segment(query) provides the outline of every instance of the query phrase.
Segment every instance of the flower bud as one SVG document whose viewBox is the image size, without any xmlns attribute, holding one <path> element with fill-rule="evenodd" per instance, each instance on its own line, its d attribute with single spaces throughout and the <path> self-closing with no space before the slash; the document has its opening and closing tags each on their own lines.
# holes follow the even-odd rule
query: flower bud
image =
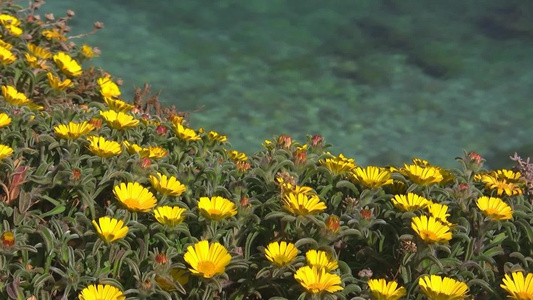
<svg viewBox="0 0 533 300">
<path fill-rule="evenodd" d="M 1 235 L 0 239 L 2 243 L 2 246 L 6 248 L 11 248 L 15 243 L 15 237 L 13 232 L 11 231 L 6 231 Z"/>
<path fill-rule="evenodd" d="M 339 230 L 340 226 L 340 218 L 335 215 L 329 215 L 325 222 L 326 226 L 326 228 L 334 233 L 335 233 Z"/>
</svg>

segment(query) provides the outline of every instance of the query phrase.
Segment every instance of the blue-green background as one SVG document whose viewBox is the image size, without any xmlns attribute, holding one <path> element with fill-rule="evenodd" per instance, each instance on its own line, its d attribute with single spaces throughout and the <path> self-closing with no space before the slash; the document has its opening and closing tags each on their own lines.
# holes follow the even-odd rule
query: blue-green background
<svg viewBox="0 0 533 300">
<path fill-rule="evenodd" d="M 304 141 L 307 134 L 319 134 L 335 146 L 329 150 L 334 154 L 342 153 L 355 159 L 358 164 L 398 164 L 417 156 L 439 165 L 455 166 L 454 157 L 462 155 L 463 149 L 476 151 L 484 156 L 493 167 L 509 164 L 507 157 L 516 150 L 523 156 L 532 155 L 533 35 L 533 1 L 452 0 L 448 1 L 405 0 L 342 0 L 334 1 L 312 0 L 188 0 L 184 1 L 106 0 L 80 1 L 50 0 L 38 13 L 53 12 L 57 18 L 63 16 L 68 8 L 77 14 L 70 23 L 73 35 L 91 31 L 94 21 L 102 21 L 106 28 L 76 43 L 88 43 L 101 49 L 103 55 L 91 62 L 124 81 L 125 100 L 130 100 L 134 86 L 150 83 L 154 91 L 161 90 L 160 100 L 183 111 L 198 111 L 191 114 L 191 126 L 226 134 L 234 148 L 251 154 L 261 149 L 261 143 L 275 135 L 288 134 L 298 141 Z"/>
</svg>

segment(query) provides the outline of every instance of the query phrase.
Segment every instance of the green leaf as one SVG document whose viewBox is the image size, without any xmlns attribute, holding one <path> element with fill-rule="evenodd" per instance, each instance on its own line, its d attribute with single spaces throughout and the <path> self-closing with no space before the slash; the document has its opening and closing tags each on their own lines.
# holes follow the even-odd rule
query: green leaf
<svg viewBox="0 0 533 300">
<path fill-rule="evenodd" d="M 56 207 L 53 209 L 40 215 L 43 218 L 51 216 L 58 214 L 59 214 L 65 211 L 66 207 L 63 205 Z"/>
</svg>

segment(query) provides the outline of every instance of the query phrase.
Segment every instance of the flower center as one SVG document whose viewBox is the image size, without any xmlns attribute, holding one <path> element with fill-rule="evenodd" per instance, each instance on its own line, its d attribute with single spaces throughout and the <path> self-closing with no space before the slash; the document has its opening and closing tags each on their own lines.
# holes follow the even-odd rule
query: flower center
<svg viewBox="0 0 533 300">
<path fill-rule="evenodd" d="M 422 230 L 420 236 L 421 234 L 422 239 L 426 241 L 437 241 L 438 239 L 437 235 L 433 232 L 428 230 Z"/>
<path fill-rule="evenodd" d="M 208 278 L 212 277 L 215 273 L 216 267 L 214 263 L 210 261 L 201 261 L 199 262 L 198 263 L 197 270 L 204 275 L 204 277 Z"/>
</svg>

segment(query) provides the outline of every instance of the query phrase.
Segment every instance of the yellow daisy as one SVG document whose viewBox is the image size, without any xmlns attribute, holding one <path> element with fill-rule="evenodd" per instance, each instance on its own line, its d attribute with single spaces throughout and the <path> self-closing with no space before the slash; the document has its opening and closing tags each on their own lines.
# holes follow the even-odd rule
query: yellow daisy
<svg viewBox="0 0 533 300">
<path fill-rule="evenodd" d="M 148 151 L 148 158 L 157 159 L 158 159 L 162 158 L 168 154 L 168 151 L 164 148 L 160 146 L 149 146 L 147 147 Z"/>
<path fill-rule="evenodd" d="M 113 110 L 104 111 L 104 112 L 100 111 L 100 114 L 106 122 L 110 127 L 119 130 L 134 127 L 138 125 L 139 121 L 132 116 L 122 112 L 117 112 Z"/>
<path fill-rule="evenodd" d="M 410 165 L 404 164 L 404 168 L 402 168 L 399 172 L 405 175 L 413 182 L 420 185 L 428 185 L 436 183 L 439 183 L 444 180 L 441 171 L 438 167 L 430 166 L 422 166 L 415 164 Z"/>
<path fill-rule="evenodd" d="M 437 220 L 448 226 L 452 226 L 453 225 L 449 222 L 448 221 L 448 217 L 451 215 L 447 213 L 448 207 L 448 206 L 443 204 L 437 203 L 430 203 L 428 207 L 429 214 Z"/>
<path fill-rule="evenodd" d="M 47 70 L 45 69 L 49 69 L 46 60 L 37 58 L 36 56 L 31 55 L 27 53 L 24 54 L 24 55 L 28 64 L 29 65 L 33 68 Z"/>
<path fill-rule="evenodd" d="M 81 75 L 82 73 L 82 69 L 80 65 L 73 59 L 67 54 L 63 52 L 56 53 L 53 57 L 54 62 L 56 63 L 58 67 L 64 74 L 68 76 L 77 77 Z"/>
<path fill-rule="evenodd" d="M 7 14 L 0 14 L 0 23 L 3 27 L 7 29 L 10 34 L 16 37 L 20 36 L 23 32 L 23 31 L 19 26 L 21 25 L 21 21 L 19 20 L 15 17 L 11 15 Z"/>
<path fill-rule="evenodd" d="M 46 49 L 31 43 L 28 43 L 28 50 L 35 56 L 42 59 L 47 59 L 52 57 L 52 53 Z"/>
<path fill-rule="evenodd" d="M 294 215 L 313 215 L 319 213 L 323 211 L 327 208 L 326 204 L 320 200 L 316 194 L 312 194 L 300 193 L 289 192 L 284 196 L 282 201 L 283 207 Z"/>
<path fill-rule="evenodd" d="M 98 55 L 94 52 L 93 48 L 86 44 L 83 44 L 82 47 L 81 52 L 85 57 L 90 58 L 97 57 Z"/>
<path fill-rule="evenodd" d="M 420 237 L 424 242 L 429 243 L 447 243 L 452 238 L 452 234 L 450 231 L 450 227 L 437 220 L 434 217 L 421 216 L 417 217 L 413 217 L 411 223 L 411 227 Z"/>
<path fill-rule="evenodd" d="M 113 82 L 109 76 L 105 77 L 96 79 L 98 84 L 100 87 L 100 91 L 101 95 L 105 98 L 116 98 L 120 96 L 121 92 L 117 84 Z"/>
<path fill-rule="evenodd" d="M 458 300 L 466 298 L 468 289 L 467 285 L 463 282 L 457 281 L 451 278 L 447 277 L 443 277 L 436 275 L 427 275 L 419 278 L 419 285 L 423 292 L 429 299 L 440 300 Z"/>
<path fill-rule="evenodd" d="M 372 296 L 377 300 L 397 300 L 406 295 L 406 289 L 403 287 L 398 288 L 398 283 L 395 281 L 390 281 L 388 282 L 384 279 L 370 279 L 367 283 L 371 292 Z"/>
<path fill-rule="evenodd" d="M 10 147 L 6 145 L 0 144 L 0 160 L 2 160 L 8 157 L 13 153 L 13 149 Z"/>
<path fill-rule="evenodd" d="M 69 79 L 67 79 L 63 81 L 61 81 L 59 77 L 54 76 L 52 73 L 48 72 L 47 75 L 47 77 L 49 81 L 50 86 L 55 90 L 58 91 L 62 91 L 69 87 L 73 86 L 75 84 Z"/>
<path fill-rule="evenodd" d="M 392 184 L 393 180 L 390 178 L 391 174 L 390 170 L 374 166 L 368 166 L 365 168 L 358 167 L 352 172 L 353 178 L 354 176 L 355 181 L 368 188 L 375 188 L 380 187 L 384 185 Z"/>
<path fill-rule="evenodd" d="M 521 181 L 521 178 L 522 176 L 520 172 L 516 172 L 512 170 L 504 169 L 498 169 L 500 170 L 492 171 L 493 176 L 498 178 L 505 179 L 511 182 L 515 182 L 516 183 Z"/>
<path fill-rule="evenodd" d="M 245 162 L 249 159 L 248 158 L 246 154 L 242 152 L 238 152 L 237 150 L 230 150 L 232 151 L 227 151 L 227 153 L 230 159 L 231 159 L 235 162 Z"/>
<path fill-rule="evenodd" d="M 64 124 L 60 124 L 54 127 L 54 132 L 60 137 L 64 139 L 74 140 L 83 135 L 87 134 L 95 129 L 93 125 L 86 121 L 80 123 L 70 122 L 66 125 Z"/>
<path fill-rule="evenodd" d="M 119 143 L 115 141 L 111 141 L 107 140 L 103 137 L 90 136 L 86 139 L 90 142 L 88 149 L 94 154 L 104 158 L 108 158 L 122 153 L 122 148 Z"/>
<path fill-rule="evenodd" d="M 104 100 L 108 107 L 112 110 L 118 112 L 128 112 L 132 110 L 135 106 L 125 102 L 125 101 L 119 99 L 115 99 L 108 97 L 104 97 Z"/>
<path fill-rule="evenodd" d="M 151 175 L 150 174 L 149 179 L 153 187 L 159 192 L 164 195 L 173 196 L 180 196 L 186 189 L 185 185 L 178 181 L 176 177 L 164 175 L 160 173 L 157 173 L 157 176 Z"/>
<path fill-rule="evenodd" d="M 17 105 L 19 106 L 28 104 L 30 101 L 23 93 L 19 92 L 18 92 L 16 88 L 12 86 L 7 86 L 3 85 L 2 88 L 2 93 L 5 100 L 12 105 Z"/>
<path fill-rule="evenodd" d="M 67 41 L 67 38 L 56 28 L 51 29 L 53 30 L 44 30 L 43 29 L 42 34 L 46 39 L 51 40 L 55 40 L 63 42 Z"/>
<path fill-rule="evenodd" d="M 493 220 L 507 220 L 512 218 L 513 214 L 511 207 L 500 198 L 483 196 L 477 199 L 476 204 L 483 214 Z"/>
<path fill-rule="evenodd" d="M 327 270 L 309 266 L 305 266 L 298 269 L 295 274 L 294 277 L 296 280 L 308 293 L 315 294 L 332 293 L 343 290 L 343 288 L 341 285 L 341 279 L 339 275 L 326 272 Z"/>
<path fill-rule="evenodd" d="M 177 226 L 183 222 L 185 218 L 184 211 L 185 213 L 186 209 L 175 206 L 174 207 L 166 206 L 162 206 L 154 209 L 154 215 L 157 221 L 162 224 L 171 227 Z"/>
<path fill-rule="evenodd" d="M 422 196 L 413 193 L 409 193 L 406 195 L 395 195 L 391 200 L 395 207 L 403 211 L 414 211 L 419 209 L 428 207 L 432 202 Z"/>
<path fill-rule="evenodd" d="M 533 273 L 528 273 L 524 279 L 524 273 L 520 272 L 512 272 L 510 277 L 507 273 L 502 281 L 500 287 L 504 289 L 509 295 L 508 296 L 509 299 L 518 300 L 529 300 L 533 299 Z"/>
<path fill-rule="evenodd" d="M 198 208 L 204 217 L 216 221 L 220 220 L 236 215 L 237 211 L 235 204 L 231 201 L 225 198 L 218 196 L 209 198 L 207 197 L 201 197 L 198 203 Z"/>
<path fill-rule="evenodd" d="M 500 196 L 504 194 L 508 196 L 522 195 L 523 191 L 516 183 L 508 181 L 507 179 L 502 179 L 486 174 L 480 175 L 480 181 L 484 183 L 486 188 L 492 190 L 496 190 L 497 195 Z"/>
<path fill-rule="evenodd" d="M 333 258 L 330 254 L 324 251 L 318 250 L 310 250 L 306 252 L 306 260 L 308 265 L 312 267 L 316 267 L 321 269 L 325 269 L 327 273 L 328 272 L 332 271 L 338 268 L 338 264 L 337 260 Z"/>
<path fill-rule="evenodd" d="M 229 254 L 224 246 L 217 242 L 209 244 L 210 243 L 206 240 L 195 243 L 194 246 L 188 246 L 183 259 L 192 267 L 189 270 L 195 275 L 201 276 L 205 278 L 211 278 L 217 274 L 221 274 L 225 272 L 225 267 L 231 262 L 231 255 Z"/>
<path fill-rule="evenodd" d="M 93 219 L 92 223 L 96 230 L 99 237 L 103 240 L 107 242 L 112 242 L 124 238 L 127 234 L 129 230 L 128 226 L 124 226 L 124 222 L 122 220 L 118 220 L 110 217 L 102 217 L 98 219 L 98 223 Z"/>
<path fill-rule="evenodd" d="M 0 62 L 4 65 L 8 65 L 12 63 L 17 59 L 15 55 L 8 49 L 2 46 L 0 46 Z"/>
<path fill-rule="evenodd" d="M 193 130 L 189 128 L 185 128 L 181 123 L 173 123 L 173 127 L 177 136 L 182 139 L 184 140 L 191 141 L 196 141 L 201 139 L 201 137 Z"/>
<path fill-rule="evenodd" d="M 324 159 L 319 161 L 320 164 L 326 167 L 334 174 L 343 174 L 346 172 L 352 171 L 356 166 L 355 165 L 355 161 L 354 159 L 346 158 L 343 154 L 339 154 L 338 158 L 334 156 L 333 157 Z"/>
<path fill-rule="evenodd" d="M 113 191 L 115 196 L 127 209 L 131 211 L 142 212 L 147 212 L 151 210 L 156 205 L 157 201 L 153 194 L 149 190 L 145 188 L 137 182 L 129 183 L 122 183 L 119 185 L 115 186 Z"/>
<path fill-rule="evenodd" d="M 210 131 L 208 134 L 208 138 L 211 140 L 216 141 L 223 142 L 227 141 L 227 136 L 223 135 L 220 134 L 214 131 Z"/>
<path fill-rule="evenodd" d="M 8 115 L 4 113 L 0 113 L 0 128 L 10 125 L 12 120 L 9 115 Z"/>
<path fill-rule="evenodd" d="M 296 257 L 298 253 L 298 250 L 293 243 L 288 243 L 284 241 L 280 242 L 273 242 L 268 245 L 265 250 L 265 257 L 275 265 L 281 267 L 285 266 L 291 263 Z"/>
<path fill-rule="evenodd" d="M 117 288 L 111 285 L 96 285 L 92 284 L 94 285 L 90 285 L 82 290 L 78 297 L 79 300 L 125 300 L 126 298 L 124 294 Z"/>
</svg>

